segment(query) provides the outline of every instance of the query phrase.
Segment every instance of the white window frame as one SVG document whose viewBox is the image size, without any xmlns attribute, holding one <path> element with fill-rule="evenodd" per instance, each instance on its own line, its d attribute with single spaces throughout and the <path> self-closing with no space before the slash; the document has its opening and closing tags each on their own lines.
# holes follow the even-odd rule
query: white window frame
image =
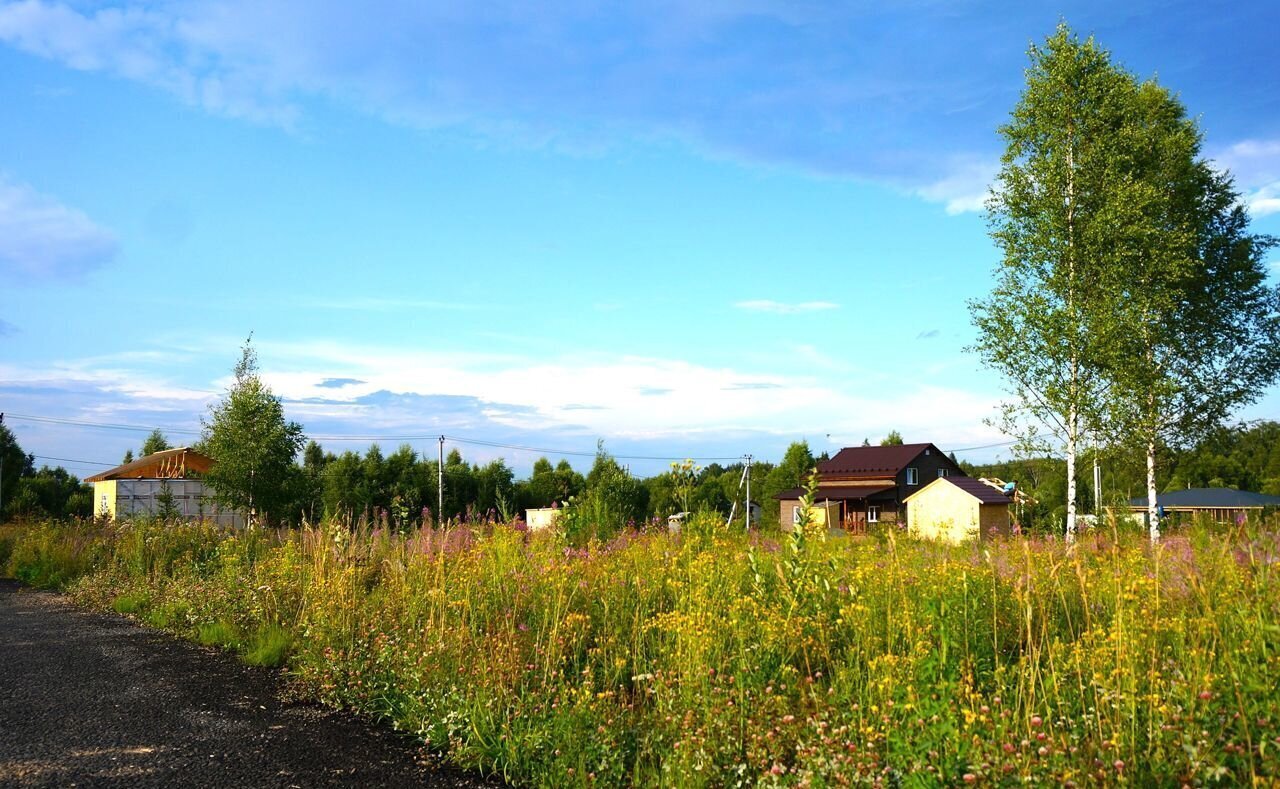
<svg viewBox="0 0 1280 789">
<path fill-rule="evenodd" d="M 867 523 L 879 523 L 880 508 L 881 509 L 880 505 L 867 505 Z"/>
<path fill-rule="evenodd" d="M 797 525 L 801 522 L 802 514 L 802 505 L 794 505 L 792 512 L 792 521 L 793 525 Z"/>
<path fill-rule="evenodd" d="M 948 468 L 938 468 L 938 478 L 944 478 L 949 476 L 950 472 Z"/>
<path fill-rule="evenodd" d="M 906 484 L 909 486 L 915 486 L 919 484 L 919 472 L 917 467 L 910 467 L 906 469 Z"/>
</svg>

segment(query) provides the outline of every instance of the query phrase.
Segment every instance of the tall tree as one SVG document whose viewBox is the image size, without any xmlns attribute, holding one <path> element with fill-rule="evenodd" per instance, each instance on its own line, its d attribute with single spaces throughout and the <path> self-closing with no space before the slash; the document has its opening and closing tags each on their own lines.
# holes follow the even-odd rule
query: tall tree
<svg viewBox="0 0 1280 789">
<path fill-rule="evenodd" d="M 1116 295 L 1103 287 L 1105 269 L 1114 263 L 1117 237 L 1126 231 L 1116 225 L 1117 207 L 1126 204 L 1129 174 L 1116 131 L 1124 127 L 1131 112 L 1132 80 L 1112 63 L 1109 55 L 1091 39 L 1082 42 L 1064 24 L 1041 46 L 1031 45 L 1024 91 L 1010 121 L 999 130 L 1006 144 L 998 180 L 987 203 L 992 238 L 1003 253 L 990 297 L 971 303 L 971 315 L 980 335 L 974 347 L 985 364 L 1005 376 L 1015 399 L 1005 406 L 1004 428 L 1032 447 L 1051 437 L 1063 445 L 1066 457 L 1066 533 L 1069 540 L 1076 534 L 1076 452 L 1085 428 L 1097 425 L 1104 350 L 1112 332 L 1108 322 Z"/>
<path fill-rule="evenodd" d="M 897 446 L 905 444 L 903 438 L 900 432 L 896 430 L 891 430 L 887 436 L 880 442 L 880 446 Z"/>
<path fill-rule="evenodd" d="M 203 422 L 202 444 L 215 463 L 206 478 L 215 493 L 215 499 L 226 508 L 258 512 L 267 523 L 275 523 L 284 518 L 296 499 L 295 475 L 299 472 L 294 460 L 305 440 L 300 424 L 286 420 L 281 402 L 262 381 L 258 373 L 256 353 L 249 338 L 243 347 L 241 357 L 234 369 L 235 380 L 220 402 L 210 407 L 210 417 Z"/>
<path fill-rule="evenodd" d="M 1134 87 L 1135 115 L 1125 129 L 1126 153 L 1134 185 L 1120 226 L 1131 230 L 1119 243 L 1120 252 L 1108 287 L 1121 295 L 1111 347 L 1115 352 L 1108 369 L 1110 417 L 1117 433 L 1138 439 L 1145 455 L 1148 523 L 1152 539 L 1160 538 L 1157 475 L 1157 448 L 1189 446 L 1223 424 L 1237 407 L 1256 400 L 1280 372 L 1280 290 L 1268 285 L 1264 255 L 1276 240 L 1248 233 L 1248 218 L 1229 174 L 1216 172 L 1200 155 L 1204 136 L 1178 99 L 1152 80 Z"/>
<path fill-rule="evenodd" d="M 17 512 L 13 504 L 20 485 L 20 479 L 33 473 L 33 457 L 24 452 L 10 429 L 0 422 L 0 523 L 4 520 L 5 514 Z"/>
<path fill-rule="evenodd" d="M 159 429 L 154 429 L 148 436 L 141 447 L 140 456 L 146 456 L 173 448 Z"/>
</svg>

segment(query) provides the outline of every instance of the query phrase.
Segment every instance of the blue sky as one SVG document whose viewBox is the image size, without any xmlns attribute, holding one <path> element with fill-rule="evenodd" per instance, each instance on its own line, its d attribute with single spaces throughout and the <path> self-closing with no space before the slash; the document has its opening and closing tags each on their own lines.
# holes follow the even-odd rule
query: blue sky
<svg viewBox="0 0 1280 789">
<path fill-rule="evenodd" d="M 984 422 L 1001 397 L 1001 382 L 962 350 L 972 338 L 965 302 L 987 290 L 996 256 L 978 209 L 1001 148 L 995 131 L 1018 98 L 1028 43 L 1049 35 L 1060 18 L 1102 42 L 1126 68 L 1177 90 L 1206 131 L 1206 152 L 1234 173 L 1260 232 L 1280 233 L 1280 67 L 1274 50 L 1280 7 L 1268 1 L 1209 8 L 1202 3 L 805 3 L 481 4 L 286 2 L 93 3 L 0 2 L 0 411 L 69 420 L 192 429 L 225 386 L 244 337 L 253 330 L 264 376 L 311 435 L 452 436 L 539 447 L 592 450 L 598 437 L 621 455 L 776 457 L 798 437 L 820 451 L 897 431 L 953 449 L 1002 441 Z M 142 434 L 11 419 L 23 447 L 39 455 L 115 462 Z M 524 471 L 536 454 L 470 446 L 463 453 L 479 461 L 502 454 Z M 1241 417 L 1275 417 L 1280 398 L 1274 391 Z M 362 448 L 369 442 L 328 440 L 327 449 Z M 634 462 L 646 474 L 664 464 Z"/>
</svg>

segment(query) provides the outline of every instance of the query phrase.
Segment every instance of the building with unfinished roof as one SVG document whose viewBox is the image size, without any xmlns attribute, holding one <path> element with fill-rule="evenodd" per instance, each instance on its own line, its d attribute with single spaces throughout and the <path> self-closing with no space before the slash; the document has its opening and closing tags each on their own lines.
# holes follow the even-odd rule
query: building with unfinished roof
<svg viewBox="0 0 1280 789">
<path fill-rule="evenodd" d="M 162 513 L 167 499 L 174 515 L 185 520 L 206 520 L 225 525 L 238 526 L 244 522 L 240 513 L 218 507 L 212 500 L 211 491 L 200 477 L 215 465 L 213 459 L 188 447 L 180 447 L 151 454 L 89 477 L 84 481 L 93 484 L 95 515 L 115 519 L 134 517 L 152 517 Z"/>
</svg>

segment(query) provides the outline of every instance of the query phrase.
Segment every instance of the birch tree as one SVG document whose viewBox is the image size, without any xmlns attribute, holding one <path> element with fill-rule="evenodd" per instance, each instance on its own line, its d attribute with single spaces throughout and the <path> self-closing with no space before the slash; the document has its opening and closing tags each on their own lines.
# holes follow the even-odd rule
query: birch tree
<svg viewBox="0 0 1280 789">
<path fill-rule="evenodd" d="M 300 424 L 286 420 L 281 402 L 259 376 L 256 354 L 249 340 L 245 342 L 240 360 L 234 368 L 235 379 L 221 401 L 211 406 L 208 419 L 203 421 L 202 447 L 216 462 L 205 478 L 214 490 L 215 499 L 224 507 L 246 511 L 252 519 L 256 510 L 268 524 L 278 523 L 297 500 L 295 482 L 300 473 L 293 461 L 305 441 Z"/>
<path fill-rule="evenodd" d="M 1188 446 L 1221 425 L 1237 408 L 1256 399 L 1280 372 L 1280 292 L 1268 285 L 1263 256 L 1275 239 L 1248 233 L 1248 218 L 1229 174 L 1216 172 L 1201 156 L 1203 135 L 1181 103 L 1165 89 L 1151 80 L 1136 88 L 1136 115 L 1125 131 L 1125 148 L 1134 185 L 1120 226 L 1129 230 L 1117 242 L 1117 263 L 1108 272 L 1112 288 L 1120 294 L 1108 366 L 1110 423 L 1120 438 L 1136 439 L 1145 453 L 1148 527 L 1153 541 L 1161 536 L 1156 475 L 1158 448 Z"/>
<path fill-rule="evenodd" d="M 1047 437 L 1062 443 L 1067 463 L 1066 537 L 1073 540 L 1076 532 L 1076 462 L 1084 428 L 1102 418 L 1098 405 L 1114 293 L 1104 287 L 1112 282 L 1104 274 L 1113 254 L 1115 205 L 1126 200 L 1126 175 L 1116 155 L 1114 131 L 1125 123 L 1132 83 L 1091 38 L 1083 42 L 1062 24 L 1051 38 L 1030 48 L 1025 88 L 1009 122 L 999 130 L 1006 144 L 999 175 L 987 204 L 991 236 L 1002 253 L 992 294 L 969 305 L 979 336 L 974 348 L 986 365 L 1003 374 L 1015 399 L 1005 404 L 1005 429 L 1032 444 Z"/>
</svg>

